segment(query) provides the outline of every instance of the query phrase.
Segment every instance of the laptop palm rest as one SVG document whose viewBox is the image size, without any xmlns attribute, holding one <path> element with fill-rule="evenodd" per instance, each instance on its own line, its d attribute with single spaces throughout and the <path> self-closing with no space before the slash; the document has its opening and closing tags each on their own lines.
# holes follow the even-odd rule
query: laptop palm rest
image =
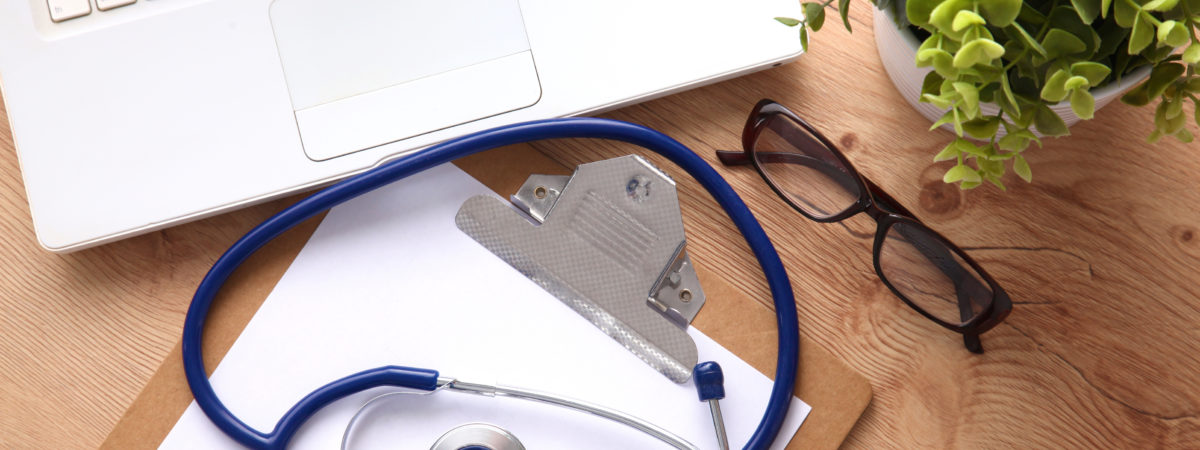
<svg viewBox="0 0 1200 450">
<path fill-rule="evenodd" d="M 308 158 L 320 161 L 530 106 L 539 101 L 541 90 L 517 0 L 461 0 L 430 2 L 415 0 L 352 0 L 332 2 L 325 0 L 277 0 L 270 6 L 270 17 L 303 146 Z"/>
</svg>

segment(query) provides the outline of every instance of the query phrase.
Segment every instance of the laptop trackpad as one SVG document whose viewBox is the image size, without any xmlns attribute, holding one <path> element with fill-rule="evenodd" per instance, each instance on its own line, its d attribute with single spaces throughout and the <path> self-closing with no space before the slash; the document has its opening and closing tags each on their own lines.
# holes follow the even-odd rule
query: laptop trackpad
<svg viewBox="0 0 1200 450">
<path fill-rule="evenodd" d="M 276 0 L 270 7 L 271 20 L 305 152 L 312 160 L 324 160 L 529 106 L 539 101 L 541 91 L 517 0 L 462 0 L 444 1 L 402 0 Z"/>
</svg>

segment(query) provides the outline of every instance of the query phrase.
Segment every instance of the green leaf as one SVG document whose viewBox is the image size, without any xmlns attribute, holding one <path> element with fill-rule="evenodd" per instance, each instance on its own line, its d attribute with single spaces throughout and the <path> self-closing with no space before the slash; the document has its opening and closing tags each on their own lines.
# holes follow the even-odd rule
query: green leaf
<svg viewBox="0 0 1200 450">
<path fill-rule="evenodd" d="M 1011 104 L 1013 108 L 1017 108 L 1018 104 L 1017 100 L 1013 92 L 1006 73 L 1002 73 L 1000 81 L 1001 87 L 1005 97 Z"/>
<path fill-rule="evenodd" d="M 963 181 L 964 179 L 964 184 L 972 184 L 967 189 L 977 186 L 982 180 L 982 178 L 979 171 L 970 169 L 968 166 L 967 170 L 964 174 Z"/>
<path fill-rule="evenodd" d="M 1160 23 L 1157 30 L 1157 35 L 1158 41 L 1172 47 L 1179 47 L 1187 44 L 1190 40 L 1188 29 L 1184 24 L 1171 20 L 1165 20 Z"/>
<path fill-rule="evenodd" d="M 987 158 L 987 153 L 985 149 L 970 142 L 965 139 L 960 139 L 961 144 L 959 145 L 959 149 L 965 153 L 966 153 L 977 158 Z"/>
<path fill-rule="evenodd" d="M 1147 142 L 1152 144 L 1156 143 L 1160 140 L 1163 135 L 1161 131 L 1155 128 L 1147 138 Z"/>
<path fill-rule="evenodd" d="M 1076 12 L 1084 24 L 1091 24 L 1100 12 L 1101 4 L 1101 0 L 1071 0 L 1071 4 L 1073 5 Z"/>
<path fill-rule="evenodd" d="M 960 95 L 962 102 L 962 108 L 968 119 L 978 117 L 979 113 L 979 90 L 975 85 L 965 82 L 954 82 L 953 85 L 955 91 Z"/>
<path fill-rule="evenodd" d="M 1095 109 L 1095 102 L 1094 98 L 1090 92 L 1084 89 L 1077 89 L 1072 91 L 1070 102 L 1072 109 L 1078 117 L 1085 120 L 1089 120 L 1093 118 Z"/>
<path fill-rule="evenodd" d="M 1087 45 L 1078 37 L 1064 30 L 1057 28 L 1049 30 L 1041 43 L 1046 52 L 1047 59 L 1056 59 L 1062 56 L 1083 52 L 1087 49 Z"/>
<path fill-rule="evenodd" d="M 942 54 L 949 56 L 949 53 L 939 48 L 928 48 L 930 49 L 919 50 L 916 54 L 916 58 L 915 62 L 917 67 L 928 67 L 932 65 L 932 62 L 935 56 Z"/>
<path fill-rule="evenodd" d="M 1181 59 L 1186 62 L 1193 65 L 1200 64 L 1200 42 L 1195 42 L 1190 45 L 1182 54 Z"/>
<path fill-rule="evenodd" d="M 954 19 L 959 11 L 972 8 L 972 0 L 944 0 L 930 12 L 929 23 L 938 30 L 957 41 L 961 41 L 964 33 L 954 31 L 952 24 Z"/>
<path fill-rule="evenodd" d="M 952 29 L 955 31 L 961 31 L 972 26 L 983 25 L 987 24 L 984 18 L 972 11 L 968 10 L 961 10 L 956 14 L 952 23 Z"/>
<path fill-rule="evenodd" d="M 1070 65 L 1070 72 L 1075 75 L 1081 76 L 1086 78 L 1089 86 L 1097 86 L 1111 73 L 1111 69 L 1106 65 L 1094 62 L 1078 62 Z"/>
<path fill-rule="evenodd" d="M 969 140 L 958 136 L 952 144 L 956 146 L 957 150 L 962 153 L 976 154 L 980 153 L 976 145 Z"/>
<path fill-rule="evenodd" d="M 929 72 L 923 80 L 922 89 L 922 95 L 927 94 L 932 94 L 937 95 L 940 91 L 940 86 L 944 79 L 935 72 Z"/>
<path fill-rule="evenodd" d="M 797 19 L 786 17 L 775 17 L 774 19 L 779 22 L 789 27 L 794 27 L 802 23 Z"/>
<path fill-rule="evenodd" d="M 1022 156 L 1018 155 L 1013 159 L 1013 171 L 1021 178 L 1028 183 L 1032 183 L 1032 176 L 1031 169 L 1026 160 Z"/>
<path fill-rule="evenodd" d="M 963 180 L 968 172 L 973 172 L 967 166 L 959 164 L 951 168 L 944 174 L 943 181 L 945 183 L 951 183 Z"/>
<path fill-rule="evenodd" d="M 1132 27 L 1136 17 L 1139 13 L 1140 9 L 1123 0 L 1116 0 L 1113 4 L 1114 20 L 1123 28 L 1130 28 Z"/>
<path fill-rule="evenodd" d="M 957 159 L 959 152 L 955 144 L 956 142 L 952 141 L 937 154 L 934 158 L 934 162 L 939 162 Z"/>
<path fill-rule="evenodd" d="M 957 71 L 953 66 L 953 56 L 944 50 L 936 48 L 922 50 L 917 53 L 917 67 L 924 67 L 933 66 L 936 73 L 945 78 L 957 78 Z"/>
<path fill-rule="evenodd" d="M 1154 67 L 1149 78 L 1145 84 L 1147 91 L 1146 93 L 1148 100 L 1157 98 L 1161 96 L 1171 84 L 1178 80 L 1186 71 L 1186 65 L 1171 63 L 1166 63 Z"/>
<path fill-rule="evenodd" d="M 1126 45 L 1126 41 L 1130 33 L 1130 29 L 1122 27 L 1113 20 L 1104 20 L 1096 31 L 1101 40 L 1101 44 L 1097 48 L 1095 57 L 1102 58 L 1114 56 L 1120 48 L 1120 54 L 1125 57 L 1129 56 L 1124 52 Z M 1120 72 L 1114 64 L 1112 67 L 1115 72 Z"/>
<path fill-rule="evenodd" d="M 1186 117 L 1182 114 L 1172 117 L 1168 117 L 1166 121 L 1167 121 L 1167 125 L 1164 130 L 1164 134 L 1172 135 L 1178 133 L 1186 124 Z"/>
<path fill-rule="evenodd" d="M 976 162 L 980 169 L 983 173 L 985 178 L 989 178 L 1003 174 L 1004 168 L 1003 163 L 997 160 L 985 159 L 978 159 L 977 157 Z M 992 149 L 990 145 L 988 145 L 988 150 Z"/>
<path fill-rule="evenodd" d="M 806 27 L 802 27 L 799 31 L 800 40 L 801 42 L 803 51 L 808 52 L 808 33 Z"/>
<path fill-rule="evenodd" d="M 983 15 L 990 26 L 1001 28 L 1006 27 L 1013 23 L 1020 13 L 1022 8 L 1022 0 L 980 0 L 979 5 L 983 11 Z"/>
<path fill-rule="evenodd" d="M 1080 76 L 1072 76 L 1068 78 L 1064 86 L 1068 90 L 1087 89 L 1089 86 L 1087 78 Z"/>
<path fill-rule="evenodd" d="M 1152 42 L 1154 38 L 1154 30 L 1151 24 L 1147 23 L 1139 13 L 1133 23 L 1131 35 L 1129 40 L 1128 53 L 1133 54 L 1138 54 Z"/>
<path fill-rule="evenodd" d="M 961 190 L 966 190 L 973 189 L 977 187 L 982 184 L 981 181 L 964 181 L 958 185 Z"/>
<path fill-rule="evenodd" d="M 931 13 L 935 7 L 943 2 L 940 0 L 908 0 L 905 5 L 905 14 L 910 23 L 917 26 L 923 26 L 929 24 Z"/>
<path fill-rule="evenodd" d="M 942 96 L 935 95 L 929 94 L 922 95 L 920 100 L 923 102 L 929 103 L 941 109 L 950 108 L 952 102 Z"/>
<path fill-rule="evenodd" d="M 1033 133 L 1027 129 L 1016 130 L 1013 134 L 1034 141 L 1038 142 L 1040 146 L 1040 139 Z"/>
<path fill-rule="evenodd" d="M 1147 49 L 1142 52 L 1141 56 L 1154 64 L 1157 64 L 1165 61 L 1173 55 L 1174 51 L 1174 47 L 1163 45 L 1152 45 L 1147 47 Z"/>
<path fill-rule="evenodd" d="M 1042 104 L 1037 106 L 1034 112 L 1034 124 L 1040 133 L 1046 136 L 1056 137 L 1069 135 L 1069 131 L 1064 121 L 1046 105 Z"/>
<path fill-rule="evenodd" d="M 934 130 L 943 125 L 949 123 L 954 122 L 955 118 L 954 110 L 950 110 L 943 114 L 939 120 L 933 123 L 929 130 L 930 131 Z"/>
<path fill-rule="evenodd" d="M 938 56 L 933 59 L 933 66 L 936 72 L 941 76 L 945 78 L 957 78 L 959 71 L 954 67 L 953 63 L 954 59 L 948 55 L 943 56 Z"/>
<path fill-rule="evenodd" d="M 1157 11 L 1161 12 L 1168 11 L 1178 6 L 1179 0 L 1153 0 L 1141 6 L 1141 9 L 1148 11 Z"/>
<path fill-rule="evenodd" d="M 962 137 L 964 133 L 961 126 L 962 119 L 959 113 L 959 108 L 951 108 L 950 111 L 953 115 L 953 122 L 955 134 L 960 137 Z"/>
<path fill-rule="evenodd" d="M 852 32 L 851 24 L 848 17 L 849 12 L 850 0 L 838 0 L 838 11 L 841 18 L 843 22 L 845 28 L 848 32 Z"/>
<path fill-rule="evenodd" d="M 1036 39 L 1035 39 L 1017 22 L 1012 22 L 1011 28 L 1016 30 L 1022 41 L 1026 47 L 1031 49 L 1044 57 L 1047 55 L 1047 52 Z"/>
<path fill-rule="evenodd" d="M 980 139 L 989 140 L 994 137 L 998 130 L 1000 125 L 1000 120 L 995 117 L 984 118 L 976 119 L 963 123 L 963 127 L 965 132 L 973 137 Z"/>
<path fill-rule="evenodd" d="M 1165 102 L 1160 102 L 1158 106 L 1155 108 L 1154 121 L 1155 126 L 1157 131 L 1163 131 L 1168 127 L 1166 115 L 1166 108 L 1167 106 Z"/>
<path fill-rule="evenodd" d="M 822 27 L 825 16 L 824 9 L 820 3 L 812 2 L 807 2 L 802 4 L 806 22 L 808 27 L 815 32 L 819 31 Z"/>
<path fill-rule="evenodd" d="M 1165 108 L 1165 115 L 1167 119 L 1172 119 L 1183 114 L 1183 110 L 1182 110 L 1184 102 L 1182 98 L 1178 98 L 1173 100 L 1169 99 L 1162 102 L 1167 105 Z"/>
<path fill-rule="evenodd" d="M 1001 149 L 1008 150 L 1014 152 L 1019 152 L 1025 150 L 1028 146 L 1030 141 L 1029 140 L 1014 134 L 1007 134 L 999 140 L 998 144 Z"/>
<path fill-rule="evenodd" d="M 1006 191 L 1006 188 L 999 178 L 998 176 L 990 176 L 986 179 L 1002 191 Z"/>
<path fill-rule="evenodd" d="M 1194 138 L 1190 131 L 1184 127 L 1176 133 L 1175 136 L 1177 139 L 1184 143 L 1191 143 Z"/>
<path fill-rule="evenodd" d="M 960 69 L 967 68 L 980 63 L 988 63 L 1004 55 L 1004 48 L 999 44 L 994 41 L 986 39 L 978 39 L 965 44 L 956 54 L 953 61 L 953 66 Z"/>
<path fill-rule="evenodd" d="M 1084 49 L 1071 55 L 1077 56 L 1082 60 L 1089 60 L 1100 45 L 1100 37 L 1096 30 L 1089 25 L 1081 21 L 1078 15 L 1070 5 L 1062 5 L 1053 9 L 1049 17 L 1050 29 L 1059 29 L 1074 36 L 1084 43 Z"/>
<path fill-rule="evenodd" d="M 1042 89 L 1040 95 L 1042 99 L 1052 103 L 1062 101 L 1068 95 L 1066 83 L 1070 76 L 1065 70 L 1058 70 L 1049 76 Z"/>
<path fill-rule="evenodd" d="M 939 48 L 938 43 L 940 39 L 937 35 L 931 35 L 923 41 L 917 50 L 919 52 L 927 49 L 934 48 Z"/>
<path fill-rule="evenodd" d="M 1135 106 L 1147 106 L 1150 102 L 1150 98 L 1148 92 L 1148 83 L 1144 83 L 1127 92 L 1121 97 L 1121 101 L 1124 103 Z"/>
</svg>

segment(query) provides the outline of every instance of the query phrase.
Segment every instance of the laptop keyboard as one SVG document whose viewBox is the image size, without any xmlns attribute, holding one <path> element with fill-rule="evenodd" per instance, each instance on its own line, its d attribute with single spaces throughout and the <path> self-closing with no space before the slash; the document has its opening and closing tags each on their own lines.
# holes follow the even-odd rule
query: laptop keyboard
<svg viewBox="0 0 1200 450">
<path fill-rule="evenodd" d="M 60 22 L 85 16 L 91 14 L 93 10 L 91 0 L 47 0 L 47 4 L 52 22 Z M 127 5 L 134 4 L 137 0 L 95 0 L 96 9 L 100 11 L 106 11 Z"/>
</svg>

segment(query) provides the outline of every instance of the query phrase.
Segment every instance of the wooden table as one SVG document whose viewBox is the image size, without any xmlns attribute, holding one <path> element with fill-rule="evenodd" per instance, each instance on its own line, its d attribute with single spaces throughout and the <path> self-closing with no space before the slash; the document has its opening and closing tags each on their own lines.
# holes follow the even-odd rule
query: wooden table
<svg viewBox="0 0 1200 450">
<path fill-rule="evenodd" d="M 951 138 L 948 133 L 922 131 L 929 125 L 902 100 L 883 72 L 873 42 L 869 4 L 855 2 L 852 36 L 831 23 L 813 38 L 812 52 L 794 64 L 624 109 L 607 116 L 646 124 L 672 135 L 717 165 L 712 148 L 736 148 L 744 116 L 759 97 L 773 97 L 806 117 L 842 147 L 859 169 L 928 222 L 971 252 L 1006 288 L 1016 303 L 1008 321 L 984 336 L 985 355 L 966 353 L 959 337 L 919 317 L 886 291 L 871 269 L 869 239 L 857 238 L 841 226 L 811 223 L 789 209 L 747 168 L 720 169 L 756 213 L 781 252 L 796 288 L 803 336 L 831 350 L 870 379 L 876 397 L 847 442 L 855 447 L 1109 447 L 1186 446 L 1200 442 L 1200 181 L 1200 145 L 1169 141 L 1146 145 L 1153 111 L 1114 104 L 1072 129 L 1073 137 L 1050 141 L 1027 155 L 1034 168 L 1033 185 L 1009 177 L 1007 194 L 987 186 L 964 192 L 939 180 L 947 166 L 932 163 L 932 155 Z M 0 447 L 76 448 L 98 446 L 177 341 L 190 293 L 210 263 L 237 237 L 289 201 L 283 200 L 60 257 L 37 247 L 9 130 L 0 131 L 0 360 Z M 730 223 L 691 180 L 682 180 L 681 196 L 693 255 L 753 297 L 767 298 L 765 283 Z M 558 160 L 572 164 L 630 152 L 628 147 L 595 142 L 563 141 L 537 146 Z M 859 218 L 848 227 L 861 230 L 872 225 Z"/>
</svg>

